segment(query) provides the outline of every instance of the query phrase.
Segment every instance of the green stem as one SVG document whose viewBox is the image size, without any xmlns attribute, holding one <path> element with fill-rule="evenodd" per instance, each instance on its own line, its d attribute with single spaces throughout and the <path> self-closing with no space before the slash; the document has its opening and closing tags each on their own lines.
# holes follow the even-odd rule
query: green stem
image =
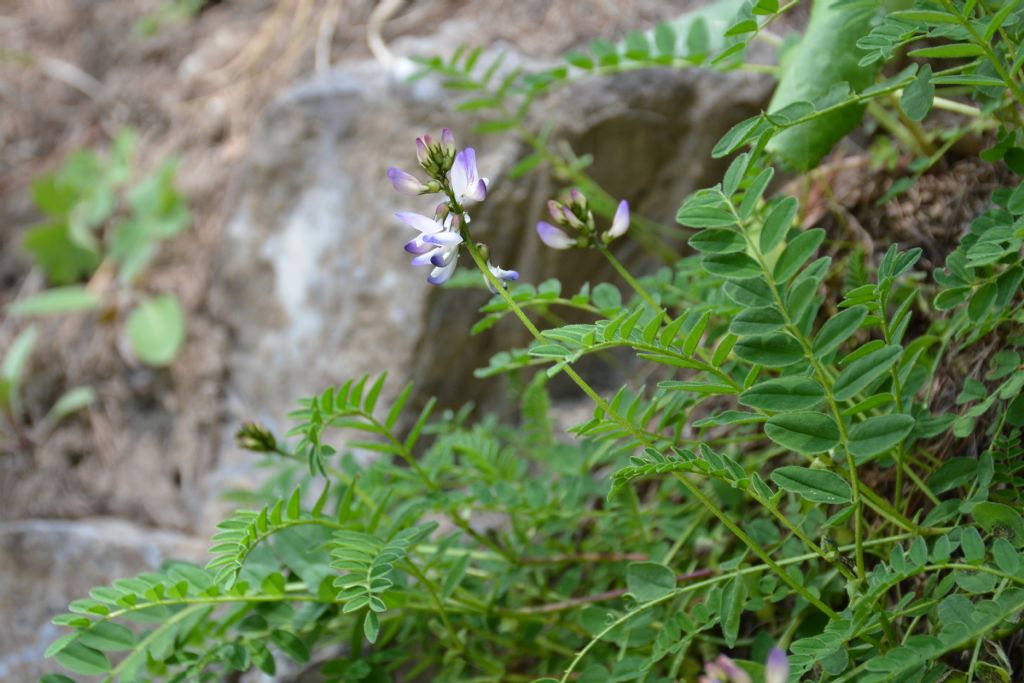
<svg viewBox="0 0 1024 683">
<path fill-rule="evenodd" d="M 838 614 L 816 597 L 804 586 L 787 573 L 748 535 L 738 526 L 692 482 L 680 473 L 676 473 L 677 478 L 691 496 L 696 499 L 757 556 L 777 573 L 780 579 L 806 600 L 831 618 L 837 618 Z M 507 304 L 536 339 L 542 340 L 541 333 L 522 311 L 495 276 L 491 273 L 463 222 L 463 232 L 467 249 L 478 268 L 491 285 L 505 300 Z M 563 371 L 597 406 L 608 417 L 618 423 L 643 446 L 650 447 L 651 443 L 634 425 L 617 414 L 608 404 L 574 369 L 567 365 Z"/>
</svg>

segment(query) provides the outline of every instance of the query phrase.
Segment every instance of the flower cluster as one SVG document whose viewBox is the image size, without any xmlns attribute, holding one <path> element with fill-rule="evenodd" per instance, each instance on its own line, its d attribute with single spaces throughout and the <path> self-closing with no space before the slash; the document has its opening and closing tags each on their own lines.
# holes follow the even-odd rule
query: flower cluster
<svg viewBox="0 0 1024 683">
<path fill-rule="evenodd" d="M 752 677 L 729 657 L 721 653 L 714 661 L 705 662 L 703 675 L 698 678 L 699 683 L 752 683 Z M 777 647 L 772 649 L 768 656 L 764 669 L 764 683 L 787 683 L 789 676 L 789 664 L 787 656 L 783 650 Z"/>
<path fill-rule="evenodd" d="M 433 218 L 410 212 L 399 212 L 395 214 L 399 220 L 419 231 L 419 235 L 406 243 L 405 250 L 415 256 L 411 262 L 413 266 L 433 265 L 428 280 L 431 284 L 444 284 L 454 273 L 461 246 L 468 237 L 466 227 L 470 219 L 465 207 L 485 200 L 488 189 L 488 179 L 479 176 L 474 148 L 456 151 L 454 138 L 450 129 L 444 127 L 439 143 L 428 134 L 416 139 L 416 151 L 419 164 L 431 179 L 424 183 L 410 173 L 393 167 L 388 170 L 387 175 L 395 190 L 406 195 L 443 194 L 446 198 L 435 209 Z M 518 272 L 494 266 L 488 259 L 487 266 L 491 275 L 505 286 L 519 277 Z M 495 290 L 485 274 L 484 279 L 489 289 Z M 480 251 L 486 255 L 486 247 L 479 245 Z"/>
<path fill-rule="evenodd" d="M 625 199 L 620 202 L 610 228 L 598 236 L 593 215 L 586 198 L 578 189 L 572 188 L 562 202 L 548 200 L 548 208 L 554 224 L 542 221 L 538 223 L 536 229 L 541 239 L 546 245 L 555 249 L 567 249 L 573 247 L 587 247 L 596 245 L 598 238 L 603 245 L 623 235 L 628 229 L 630 222 L 629 205 Z M 566 231 L 570 230 L 575 236 Z"/>
</svg>

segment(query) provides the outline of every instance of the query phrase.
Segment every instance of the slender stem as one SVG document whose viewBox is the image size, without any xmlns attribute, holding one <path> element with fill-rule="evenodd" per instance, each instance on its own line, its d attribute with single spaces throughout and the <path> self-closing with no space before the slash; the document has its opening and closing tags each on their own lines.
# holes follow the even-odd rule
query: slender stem
<svg viewBox="0 0 1024 683">
<path fill-rule="evenodd" d="M 464 647 L 449 619 L 446 609 L 436 587 L 416 565 L 412 560 L 407 558 L 405 565 L 427 590 L 431 597 L 431 601 L 435 604 L 437 612 L 445 628 L 448 633 L 453 645 L 460 653 L 464 654 Z"/>
<path fill-rule="evenodd" d="M 692 482 L 680 473 L 676 473 L 677 478 L 687 491 L 692 496 L 708 509 L 731 532 L 768 566 L 776 572 L 781 580 L 788 585 L 799 595 L 831 618 L 837 618 L 838 614 L 810 592 L 807 588 L 782 569 L 758 544 L 737 525 Z M 463 222 L 463 229 L 467 249 L 478 268 L 491 285 L 505 300 L 508 305 L 536 339 L 542 339 L 540 332 L 518 306 L 502 285 L 490 271 L 467 230 Z M 651 443 L 646 436 L 631 423 L 613 411 L 606 401 L 574 370 L 568 365 L 563 369 L 568 377 L 594 401 L 598 408 L 611 419 L 618 423 L 642 445 L 650 447 Z"/>
<path fill-rule="evenodd" d="M 646 304 L 664 317 L 666 323 L 671 322 L 671 318 L 654 299 L 633 275 L 621 263 L 612 253 L 606 245 L 598 241 L 597 244 L 597 249 L 608 261 L 616 271 Z"/>
</svg>

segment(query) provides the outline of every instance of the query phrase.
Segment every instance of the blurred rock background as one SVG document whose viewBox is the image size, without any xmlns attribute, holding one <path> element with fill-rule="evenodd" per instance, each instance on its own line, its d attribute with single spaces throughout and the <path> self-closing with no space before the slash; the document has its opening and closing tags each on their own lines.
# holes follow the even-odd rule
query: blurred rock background
<svg viewBox="0 0 1024 683">
<path fill-rule="evenodd" d="M 203 562 L 205 539 L 225 508 L 224 491 L 254 486 L 253 456 L 239 452 L 231 437 L 243 420 L 259 420 L 280 431 L 295 400 L 356 375 L 389 370 L 392 390 L 413 378 L 421 396 L 437 395 L 448 407 L 474 400 L 484 409 L 502 409 L 500 380 L 474 381 L 471 373 L 499 349 L 524 341 L 514 326 L 499 326 L 469 341 L 467 333 L 486 294 L 476 290 L 430 288 L 400 250 L 408 232 L 391 218 L 394 210 L 426 209 L 421 202 L 395 195 L 383 174 L 390 164 L 414 168 L 414 137 L 450 125 L 461 145 L 474 144 L 494 190 L 473 221 L 504 267 L 515 267 L 532 283 L 557 274 L 569 289 L 606 275 L 584 258 L 563 266 L 535 240 L 533 226 L 560 185 L 542 170 L 511 183 L 503 177 L 527 149 L 508 136 L 472 137 L 473 115 L 454 111 L 449 95 L 431 78 L 410 84 L 368 48 L 367 31 L 374 24 L 393 55 L 448 55 L 461 43 L 507 52 L 509 64 L 543 65 L 598 36 L 614 40 L 703 3 L 665 0 L 384 0 L 210 0 L 194 3 L 195 13 L 178 18 L 166 0 L 0 0 L 0 306 L 41 290 L 45 283 L 19 245 L 24 230 L 39 219 L 30 200 L 31 179 L 58 166 L 72 149 L 104 145 L 124 125 L 138 130 L 144 170 L 173 155 L 180 159 L 178 182 L 193 208 L 193 223 L 148 269 L 141 287 L 175 292 L 186 308 L 188 335 L 182 352 L 168 369 L 151 369 L 120 352 L 119 326 L 84 315 L 43 322 L 26 389 L 28 413 L 38 417 L 66 387 L 89 384 L 99 400 L 45 436 L 0 444 L 0 614 L 0 681 L 33 681 L 41 671 L 41 653 L 58 632 L 47 620 L 93 586 L 156 566 L 169 556 Z M 595 155 L 594 178 L 644 216 L 670 225 L 682 195 L 717 180 L 723 168 L 709 159 L 711 146 L 731 125 L 762 108 L 771 85 L 764 79 L 689 71 L 655 71 L 577 82 L 536 105 L 533 114 L 578 153 Z M 26 321 L 0 314 L 0 356 Z"/>
</svg>

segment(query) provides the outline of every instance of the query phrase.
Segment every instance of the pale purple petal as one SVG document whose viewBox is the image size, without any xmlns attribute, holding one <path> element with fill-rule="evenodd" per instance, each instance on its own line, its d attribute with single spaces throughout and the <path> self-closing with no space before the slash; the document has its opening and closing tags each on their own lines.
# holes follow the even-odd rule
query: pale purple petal
<svg viewBox="0 0 1024 683">
<path fill-rule="evenodd" d="M 416 152 L 418 161 L 423 165 L 428 161 L 429 157 L 427 146 L 428 142 L 423 139 L 418 137 L 416 140 Z M 429 141 L 429 136 L 425 136 L 426 137 Z"/>
<path fill-rule="evenodd" d="M 555 249 L 567 249 L 571 247 L 575 244 L 575 240 L 560 229 L 542 221 L 537 223 L 537 231 L 542 241 L 548 246 Z"/>
<path fill-rule="evenodd" d="M 612 238 L 616 238 L 626 233 L 630 224 L 630 212 L 627 200 L 622 200 L 619 204 L 611 226 L 608 232 L 608 236 Z"/>
<path fill-rule="evenodd" d="M 454 259 L 446 266 L 438 268 L 434 268 L 427 280 L 431 284 L 440 285 L 447 281 L 455 273 L 457 259 Z"/>
<path fill-rule="evenodd" d="M 459 234 L 452 232 L 441 232 L 424 236 L 424 241 L 438 246 L 447 247 L 453 247 L 462 243 L 463 239 Z"/>
<path fill-rule="evenodd" d="M 416 196 L 424 193 L 428 189 L 426 185 L 410 174 L 400 169 L 392 167 L 388 169 L 387 175 L 395 190 L 403 194 L 411 196 Z"/>
<path fill-rule="evenodd" d="M 433 264 L 433 258 L 435 254 L 441 250 L 435 248 L 430 251 L 420 254 L 411 260 L 411 265 L 418 266 Z"/>
<path fill-rule="evenodd" d="M 785 683 L 789 680 L 790 668 L 787 656 L 782 649 L 776 647 L 771 650 L 768 656 L 765 667 L 765 683 Z"/>
<path fill-rule="evenodd" d="M 395 216 L 402 221 L 425 234 L 431 234 L 439 232 L 443 229 L 443 226 L 430 218 L 415 213 L 407 212 L 396 212 Z"/>
<path fill-rule="evenodd" d="M 752 679 L 750 675 L 742 669 L 730 658 L 723 654 L 717 657 L 715 661 L 726 674 L 730 683 L 752 683 Z"/>
<path fill-rule="evenodd" d="M 442 131 L 440 145 L 448 151 L 454 151 L 455 147 L 454 137 L 451 130 L 448 128 L 443 128 Z"/>
<path fill-rule="evenodd" d="M 547 205 L 550 214 L 555 221 L 561 221 L 563 218 L 562 208 L 560 204 L 554 200 L 548 200 Z"/>
<path fill-rule="evenodd" d="M 404 244 L 405 251 L 412 254 L 422 254 L 434 250 L 436 245 L 427 243 L 423 238 L 423 234 Z"/>
</svg>

